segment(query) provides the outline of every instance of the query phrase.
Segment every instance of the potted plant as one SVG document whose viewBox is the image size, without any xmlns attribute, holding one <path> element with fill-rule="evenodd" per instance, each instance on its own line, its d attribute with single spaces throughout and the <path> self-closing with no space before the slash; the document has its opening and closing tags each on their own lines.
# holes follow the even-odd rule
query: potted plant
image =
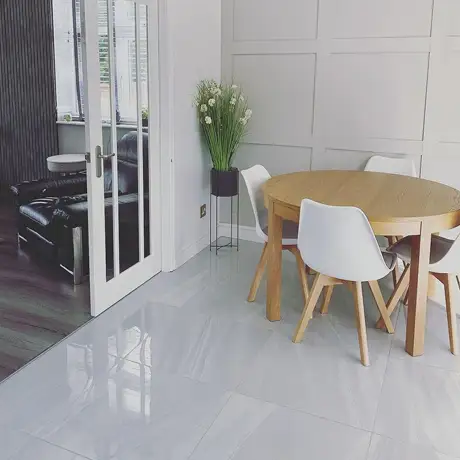
<svg viewBox="0 0 460 460">
<path fill-rule="evenodd" d="M 148 108 L 144 107 L 142 110 L 142 126 L 144 127 L 148 127 L 149 117 L 149 113 Z"/>
<path fill-rule="evenodd" d="M 232 166 L 237 149 L 247 132 L 248 122 L 252 115 L 252 111 L 248 107 L 246 100 L 240 88 L 235 85 L 219 84 L 213 80 L 204 80 L 199 83 L 195 103 L 203 137 L 210 153 L 213 167 L 211 171 L 211 193 L 216 196 L 225 197 L 235 196 L 238 192 L 238 170 Z"/>
</svg>

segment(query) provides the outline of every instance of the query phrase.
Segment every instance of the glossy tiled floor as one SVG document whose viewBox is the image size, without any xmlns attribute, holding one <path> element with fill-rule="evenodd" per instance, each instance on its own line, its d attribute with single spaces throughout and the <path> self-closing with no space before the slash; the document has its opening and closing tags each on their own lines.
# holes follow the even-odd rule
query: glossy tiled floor
<svg viewBox="0 0 460 460">
<path fill-rule="evenodd" d="M 264 319 L 264 293 L 262 289 L 255 305 L 244 302 L 261 247 L 246 242 L 239 253 L 221 253 L 218 258 L 205 251 L 173 274 L 160 275 L 107 312 L 72 335 L 0 385 L 0 458 L 19 460 L 186 460 L 305 460 L 451 460 L 460 456 L 460 360 L 448 352 L 447 327 L 443 310 L 430 304 L 426 355 L 414 360 L 404 353 L 405 311 L 396 312 L 397 331 L 393 337 L 372 328 L 377 313 L 367 294 L 367 314 L 372 367 L 360 366 L 351 295 L 338 287 L 328 317 L 317 317 L 311 322 L 303 344 L 295 345 L 289 340 L 303 305 L 293 260 L 286 259 L 283 277 L 283 321 L 271 324 Z"/>
</svg>

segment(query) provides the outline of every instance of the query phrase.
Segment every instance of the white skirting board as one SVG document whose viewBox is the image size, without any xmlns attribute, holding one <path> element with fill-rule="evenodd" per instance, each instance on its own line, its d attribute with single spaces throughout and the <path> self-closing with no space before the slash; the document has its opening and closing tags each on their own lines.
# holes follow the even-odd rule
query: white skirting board
<svg viewBox="0 0 460 460">
<path fill-rule="evenodd" d="M 255 227 L 244 226 L 240 225 L 239 228 L 239 238 L 242 240 L 260 243 L 262 243 L 260 238 L 256 232 Z M 226 223 L 220 223 L 218 227 L 219 237 L 223 236 L 224 237 L 230 237 L 231 232 L 231 228 L 230 224 Z M 233 225 L 233 237 L 236 238 L 237 233 L 237 229 L 236 225 Z"/>
</svg>

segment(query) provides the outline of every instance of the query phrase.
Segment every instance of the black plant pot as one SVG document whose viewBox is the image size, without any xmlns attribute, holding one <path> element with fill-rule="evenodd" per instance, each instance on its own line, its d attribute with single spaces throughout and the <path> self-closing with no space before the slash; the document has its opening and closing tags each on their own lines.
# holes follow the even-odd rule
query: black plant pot
<svg viewBox="0 0 460 460">
<path fill-rule="evenodd" d="M 239 189 L 239 172 L 237 168 L 232 168 L 228 171 L 218 171 L 213 168 L 211 171 L 211 194 L 217 197 L 232 197 L 238 195 Z"/>
<path fill-rule="evenodd" d="M 147 119 L 143 118 L 142 121 L 142 126 L 144 127 L 148 127 L 148 123 L 149 121 L 147 117 Z"/>
</svg>

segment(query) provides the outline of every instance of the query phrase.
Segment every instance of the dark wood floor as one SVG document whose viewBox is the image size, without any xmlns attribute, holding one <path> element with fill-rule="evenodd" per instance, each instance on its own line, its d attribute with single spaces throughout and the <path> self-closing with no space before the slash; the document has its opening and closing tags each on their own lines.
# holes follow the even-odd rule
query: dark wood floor
<svg viewBox="0 0 460 460">
<path fill-rule="evenodd" d="M 18 249 L 16 235 L 15 210 L 13 205 L 2 200 L 0 204 L 0 373 L 0 381 L 12 373 L 75 330 L 90 319 L 89 308 L 89 290 L 88 283 L 74 288 L 70 276 L 48 262 L 41 261 L 25 247 Z"/>
</svg>

